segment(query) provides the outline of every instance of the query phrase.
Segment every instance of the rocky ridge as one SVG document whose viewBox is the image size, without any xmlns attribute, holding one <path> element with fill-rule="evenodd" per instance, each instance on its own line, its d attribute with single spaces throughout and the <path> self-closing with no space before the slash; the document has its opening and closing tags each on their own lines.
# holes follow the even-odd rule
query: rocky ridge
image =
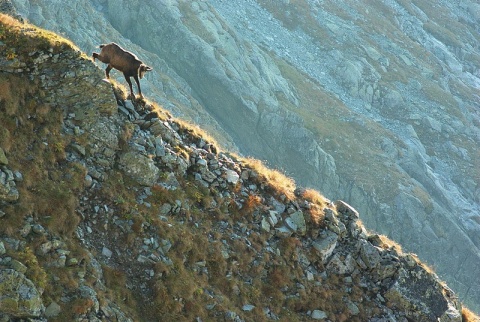
<svg viewBox="0 0 480 322">
<path fill-rule="evenodd" d="M 4 320 L 152 321 L 160 317 L 172 320 L 211 320 L 244 321 L 248 320 L 401 321 L 462 321 L 462 306 L 452 291 L 414 255 L 402 252 L 400 247 L 384 237 L 366 231 L 356 210 L 342 201 L 331 202 L 313 190 L 296 188 L 292 181 L 254 161 L 219 152 L 216 144 L 154 104 L 141 100 L 127 101 L 120 87 L 102 82 L 102 72 L 82 53 L 56 36 L 2 16 L 0 32 L 0 85 L 6 92 L 2 97 L 1 170 L 7 179 L 0 182 L 1 191 L 11 191 L 0 196 L 2 226 L 0 236 L 0 310 Z"/>
</svg>

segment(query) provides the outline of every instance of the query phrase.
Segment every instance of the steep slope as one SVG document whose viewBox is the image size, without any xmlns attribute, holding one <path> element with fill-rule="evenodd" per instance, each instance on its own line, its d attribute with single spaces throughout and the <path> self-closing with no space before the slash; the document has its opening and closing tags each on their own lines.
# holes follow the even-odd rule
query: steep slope
<svg viewBox="0 0 480 322">
<path fill-rule="evenodd" d="M 174 119 L 162 109 L 145 101 L 126 101 L 122 88 L 102 82 L 103 74 L 84 54 L 59 36 L 0 15 L 0 248 L 0 313 L 3 320 L 95 321 L 218 320 L 236 321 L 265 320 L 301 321 L 305 320 L 356 321 L 379 320 L 458 321 L 474 319 L 445 284 L 412 254 L 403 253 L 399 246 L 382 236 L 368 233 L 360 222 L 358 212 L 343 201 L 331 202 L 313 190 L 295 188 L 293 181 L 251 159 L 240 159 L 218 151 L 216 145 L 181 121 Z"/>
<path fill-rule="evenodd" d="M 328 196 L 340 196 L 360 209 L 367 226 L 386 234 L 427 260 L 460 295 L 480 312 L 480 277 L 476 273 L 480 268 L 479 239 L 479 138 L 478 91 L 479 83 L 478 28 L 479 6 L 473 1 L 454 2 L 441 0 L 417 1 L 313 1 L 301 0 L 276 2 L 266 1 L 160 1 L 86 0 L 73 4 L 63 1 L 13 1 L 18 10 L 29 19 L 42 26 L 67 35 L 88 53 L 101 42 L 116 41 L 133 50 L 161 72 L 147 76 L 146 92 L 177 116 L 185 117 L 207 129 L 224 145 L 245 155 L 252 155 L 285 170 L 303 185 L 318 188 Z"/>
</svg>

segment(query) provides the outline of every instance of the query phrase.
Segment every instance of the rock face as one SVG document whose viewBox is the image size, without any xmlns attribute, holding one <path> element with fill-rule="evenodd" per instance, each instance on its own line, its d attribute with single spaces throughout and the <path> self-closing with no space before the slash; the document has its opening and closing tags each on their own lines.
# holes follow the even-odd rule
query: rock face
<svg viewBox="0 0 480 322">
<path fill-rule="evenodd" d="M 0 269 L 0 294 L 2 294 L 0 298 L 0 311 L 10 315 L 15 318 L 33 318 L 40 317 L 44 310 L 41 295 L 36 288 L 33 283 L 22 274 L 14 270 L 8 269 Z"/>
<path fill-rule="evenodd" d="M 5 83 L 27 78 L 33 81 L 29 93 L 41 92 L 37 99 L 47 107 L 60 112 L 58 118 L 46 123 L 41 109 L 30 111 L 19 108 L 16 117 L 30 126 L 47 124 L 53 128 L 44 132 L 50 137 L 62 137 L 66 143 L 53 163 L 50 154 L 32 150 L 41 169 L 34 171 L 25 168 L 22 196 L 16 200 L 0 200 L 6 211 L 4 218 L 15 227 L 3 230 L 0 268 L 32 275 L 40 286 L 51 275 L 52 287 L 47 289 L 48 310 L 32 317 L 61 316 L 73 321 L 105 319 L 154 321 L 160 317 L 170 320 L 225 320 L 247 321 L 259 316 L 275 320 L 294 316 L 299 319 L 360 320 L 376 320 L 461 321 L 462 306 L 452 291 L 411 254 L 403 252 L 385 237 L 369 233 L 359 221 L 360 215 L 354 208 L 342 201 L 333 202 L 306 189 L 296 189 L 290 180 L 259 166 L 254 162 L 219 152 L 216 146 L 162 110 L 143 100 L 126 101 L 102 80 L 104 74 L 75 49 L 57 43 L 55 49 L 33 49 L 27 53 L 22 45 L 35 38 L 35 28 L 22 28 L 21 41 L 7 39 L 17 56 L 0 64 L 0 80 Z M 44 196 L 30 192 L 39 173 L 46 173 L 45 180 L 52 180 L 67 192 L 55 188 L 50 200 L 40 200 Z M 299 145 L 314 135 L 304 129 L 290 128 L 281 122 L 270 121 L 282 128 L 292 130 L 293 141 Z M 76 221 L 63 223 L 49 202 L 69 208 Z M 7 166 L 15 170 L 29 160 L 24 156 L 10 153 Z M 334 165 L 330 157 L 324 155 L 314 162 L 317 166 Z M 283 110 L 281 119 L 294 121 L 300 118 Z M 15 311 L 5 310 L 7 320 L 17 318 Z M 71 187 L 64 182 L 75 176 L 80 177 Z M 1 46 L 1 57 L 7 57 L 7 46 Z M 235 86 L 222 85 L 219 90 L 234 90 Z M 201 9 L 203 4 L 194 2 L 191 9 Z M 284 82 L 271 80 L 283 90 Z M 165 21 L 179 24 L 171 17 L 165 17 Z M 57 226 L 71 226 L 70 233 Z M 295 103 L 295 98 L 284 93 L 290 102 Z M 16 130 L 26 132 L 29 128 L 25 125 Z M 33 208 L 38 201 L 43 201 L 42 207 Z M 239 98 L 246 90 L 238 87 Z M 262 114 L 252 108 L 247 113 Z M 252 90 L 252 102 L 258 103 Z M 264 100 L 273 106 L 279 102 Z M 282 77 L 277 72 L 268 77 Z M 66 177 L 63 170 L 71 170 Z"/>
</svg>

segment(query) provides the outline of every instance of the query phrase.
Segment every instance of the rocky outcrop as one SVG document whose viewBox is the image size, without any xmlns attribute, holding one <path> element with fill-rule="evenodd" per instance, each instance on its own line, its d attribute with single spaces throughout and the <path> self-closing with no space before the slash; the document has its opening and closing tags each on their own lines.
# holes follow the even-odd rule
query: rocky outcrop
<svg viewBox="0 0 480 322">
<path fill-rule="evenodd" d="M 23 275 L 23 274 L 11 269 L 0 269 L 0 293 L 2 294 L 0 298 L 0 312 L 19 319 L 26 318 L 36 318 L 40 317 L 44 310 L 44 308 L 40 293 L 32 282 Z"/>
</svg>

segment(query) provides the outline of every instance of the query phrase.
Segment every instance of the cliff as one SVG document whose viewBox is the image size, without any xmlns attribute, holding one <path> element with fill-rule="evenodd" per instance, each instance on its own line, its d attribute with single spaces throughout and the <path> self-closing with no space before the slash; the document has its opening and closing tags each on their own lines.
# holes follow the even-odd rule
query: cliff
<svg viewBox="0 0 480 322">
<path fill-rule="evenodd" d="M 103 81 L 103 72 L 72 43 L 55 34 L 1 15 L 0 21 L 0 215 L 0 314 L 4 321 L 27 319 L 35 321 L 209 321 L 315 320 L 334 321 L 474 321 L 475 316 L 461 305 L 455 294 L 421 261 L 384 236 L 368 232 L 359 220 L 359 212 L 343 201 L 332 202 L 314 190 L 297 187 L 292 180 L 253 159 L 246 159 L 221 151 L 215 142 L 201 130 L 173 117 L 157 104 L 142 100 L 126 101 L 123 87 Z"/>
</svg>

